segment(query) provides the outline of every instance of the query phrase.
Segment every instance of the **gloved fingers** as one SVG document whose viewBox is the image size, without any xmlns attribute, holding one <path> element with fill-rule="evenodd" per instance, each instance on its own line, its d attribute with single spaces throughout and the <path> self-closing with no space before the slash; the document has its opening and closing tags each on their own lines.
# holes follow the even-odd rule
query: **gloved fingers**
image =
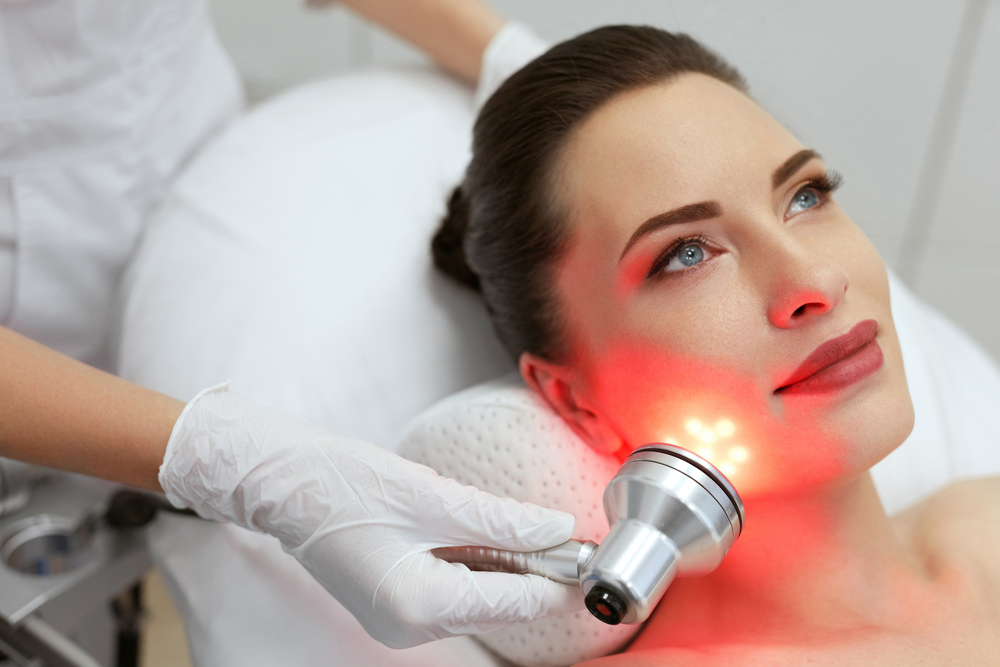
<svg viewBox="0 0 1000 667">
<path fill-rule="evenodd" d="M 438 477 L 433 499 L 424 499 L 419 508 L 423 541 L 439 546 L 477 545 L 515 551 L 531 551 L 544 549 L 561 544 L 572 537 L 575 526 L 575 517 L 568 513 L 541 507 L 530 503 L 521 503 L 510 498 L 500 498 L 449 479 Z"/>
<path fill-rule="evenodd" d="M 584 596 L 579 586 L 563 584 L 537 575 L 518 575 L 490 572 L 469 572 L 486 600 L 497 600 L 496 606 L 483 606 L 479 610 L 469 609 L 466 614 L 453 620 L 475 628 L 474 632 L 482 632 L 478 628 L 486 628 L 495 623 L 509 624 L 525 622 L 550 616 L 579 611 L 585 609 Z M 520 601 L 528 598 L 530 604 L 523 606 Z M 541 585 L 541 593 L 536 589 Z"/>
<path fill-rule="evenodd" d="M 407 628 L 404 632 L 387 633 L 385 628 L 363 623 L 372 636 L 396 649 L 452 636 L 491 632 L 512 624 L 584 609 L 583 595 L 579 587 L 561 584 L 540 576 L 485 572 L 473 572 L 463 565 L 448 563 L 427 554 L 419 554 L 403 561 L 379 584 L 372 601 L 373 618 L 394 618 L 393 628 Z"/>
<path fill-rule="evenodd" d="M 512 624 L 584 609 L 584 597 L 579 587 L 562 584 L 537 575 L 524 575 L 490 572 L 473 572 L 463 565 L 453 564 L 438 560 L 433 566 L 426 569 L 428 581 L 435 581 L 435 598 L 443 604 L 435 615 L 433 624 L 451 635 L 477 634 L 496 630 Z"/>
</svg>

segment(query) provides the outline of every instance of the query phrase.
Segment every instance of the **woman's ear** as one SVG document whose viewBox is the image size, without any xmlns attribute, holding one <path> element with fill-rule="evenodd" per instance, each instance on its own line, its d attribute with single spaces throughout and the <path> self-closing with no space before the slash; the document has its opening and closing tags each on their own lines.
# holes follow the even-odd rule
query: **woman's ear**
<svg viewBox="0 0 1000 667">
<path fill-rule="evenodd" d="M 624 441 L 599 412 L 595 411 L 589 403 L 569 380 L 569 371 L 566 367 L 552 363 L 525 351 L 520 357 L 519 364 L 520 373 L 527 384 L 542 397 L 585 443 L 593 449 L 604 454 L 614 453 L 623 446 Z"/>
</svg>

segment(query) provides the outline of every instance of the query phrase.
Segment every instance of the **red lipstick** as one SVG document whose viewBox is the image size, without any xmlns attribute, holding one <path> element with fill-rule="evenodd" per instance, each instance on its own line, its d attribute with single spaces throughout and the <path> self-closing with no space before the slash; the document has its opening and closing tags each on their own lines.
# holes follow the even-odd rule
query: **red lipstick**
<svg viewBox="0 0 1000 667">
<path fill-rule="evenodd" d="M 828 393 L 847 387 L 876 372 L 881 368 L 884 360 L 882 352 L 875 338 L 878 328 L 877 320 L 870 319 L 858 323 L 848 333 L 825 342 L 815 349 L 774 393 L 779 394 L 804 393 Z"/>
</svg>

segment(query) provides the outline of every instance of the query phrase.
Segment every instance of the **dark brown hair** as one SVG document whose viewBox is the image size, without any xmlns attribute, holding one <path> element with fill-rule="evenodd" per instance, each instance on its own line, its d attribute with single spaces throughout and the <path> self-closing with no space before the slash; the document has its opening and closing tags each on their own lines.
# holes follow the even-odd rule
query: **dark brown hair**
<svg viewBox="0 0 1000 667">
<path fill-rule="evenodd" d="M 623 92 L 660 83 L 683 73 L 703 73 L 745 92 L 747 86 L 737 71 L 717 55 L 688 36 L 640 26 L 608 26 L 587 33 L 557 45 L 511 76 L 484 105 L 474 126 L 473 157 L 462 183 L 451 195 L 446 216 L 431 245 L 437 267 L 467 285 L 482 292 L 498 336 L 516 360 L 525 350 L 552 361 L 560 361 L 567 350 L 553 279 L 554 268 L 568 244 L 564 221 L 551 193 L 552 168 L 571 132 L 602 105 Z"/>
</svg>

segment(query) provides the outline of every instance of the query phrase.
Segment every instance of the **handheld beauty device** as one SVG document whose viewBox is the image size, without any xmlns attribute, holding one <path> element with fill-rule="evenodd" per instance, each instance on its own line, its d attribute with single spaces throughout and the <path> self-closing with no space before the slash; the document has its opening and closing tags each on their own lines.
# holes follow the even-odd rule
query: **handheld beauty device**
<svg viewBox="0 0 1000 667">
<path fill-rule="evenodd" d="M 434 554 L 446 560 L 466 564 L 470 569 L 538 574 L 563 583 L 578 583 L 584 592 L 587 609 L 600 620 L 610 625 L 641 623 L 647 619 L 676 575 L 706 575 L 719 565 L 741 532 L 745 518 L 742 501 L 732 484 L 712 464 L 698 456 L 673 445 L 653 444 L 634 450 L 605 489 L 603 503 L 611 530 L 601 544 L 573 540 L 543 551 L 523 553 L 476 547 L 455 547 L 435 549 Z"/>
</svg>

